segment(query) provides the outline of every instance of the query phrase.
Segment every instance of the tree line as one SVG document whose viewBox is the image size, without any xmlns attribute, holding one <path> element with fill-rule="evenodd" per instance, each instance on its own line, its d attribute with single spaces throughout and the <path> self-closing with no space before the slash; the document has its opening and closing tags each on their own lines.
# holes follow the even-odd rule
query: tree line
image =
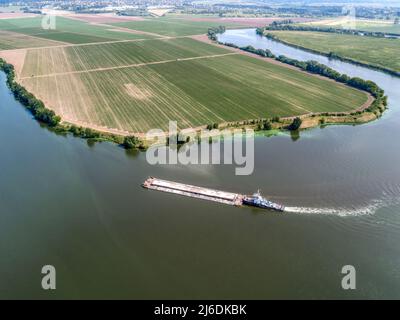
<svg viewBox="0 0 400 320">
<path fill-rule="evenodd" d="M 217 41 L 217 34 L 222 33 L 224 33 L 226 29 L 225 26 L 217 26 L 219 27 L 215 27 L 209 28 L 207 34 L 209 39 L 215 41 Z"/>
<path fill-rule="evenodd" d="M 393 34 L 381 32 L 364 31 L 353 29 L 347 29 L 328 27 L 313 26 L 303 25 L 294 25 L 293 22 L 285 23 L 274 22 L 263 28 L 257 28 L 256 30 L 257 34 L 263 34 L 265 30 L 274 31 L 304 31 L 321 32 L 342 34 L 351 35 L 362 36 L 377 37 L 382 38 Z"/>
<path fill-rule="evenodd" d="M 42 101 L 36 98 L 33 94 L 29 92 L 22 86 L 15 81 L 15 73 L 14 66 L 0 58 L 0 70 L 4 71 L 7 77 L 6 82 L 16 100 L 26 107 L 32 114 L 34 118 L 52 128 L 56 131 L 62 133 L 70 132 L 75 136 L 77 136 L 94 141 L 108 140 L 113 142 L 120 143 L 121 138 L 111 134 L 104 134 L 98 131 L 88 128 L 79 127 L 74 125 L 69 126 L 60 124 L 61 118 L 60 116 L 56 115 L 54 111 L 47 109 Z"/>
<path fill-rule="evenodd" d="M 262 57 L 275 58 L 275 55 L 268 49 L 257 49 L 250 45 L 242 47 L 236 45 L 232 43 L 228 43 L 218 42 L 218 43 L 226 46 L 231 47 L 238 49 L 255 54 L 262 56 Z"/>
<path fill-rule="evenodd" d="M 355 88 L 366 91 L 370 93 L 376 98 L 384 96 L 384 90 L 378 86 L 375 82 L 369 80 L 365 80 L 358 77 L 350 77 L 346 74 L 342 74 L 331 68 L 325 65 L 313 60 L 305 61 L 300 61 L 295 59 L 289 58 L 283 55 L 276 57 L 276 61 L 277 60 L 284 63 L 295 66 L 303 70 L 311 73 L 318 74 L 348 85 Z"/>
<path fill-rule="evenodd" d="M 36 98 L 33 94 L 29 92 L 22 86 L 15 81 L 15 73 L 14 66 L 6 62 L 0 58 L 0 69 L 6 73 L 7 79 L 7 84 L 14 96 L 16 100 L 17 100 L 30 110 L 34 117 L 38 120 L 52 127 L 54 127 L 58 125 L 61 119 L 61 118 L 54 113 L 54 111 L 47 109 L 42 101 Z"/>
</svg>

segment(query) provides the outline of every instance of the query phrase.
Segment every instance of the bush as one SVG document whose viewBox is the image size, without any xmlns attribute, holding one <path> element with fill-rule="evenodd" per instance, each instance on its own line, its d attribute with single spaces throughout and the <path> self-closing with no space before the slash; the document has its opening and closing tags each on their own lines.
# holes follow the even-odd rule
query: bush
<svg viewBox="0 0 400 320">
<path fill-rule="evenodd" d="M 209 39 L 215 41 L 217 41 L 217 34 L 226 32 L 225 31 L 225 27 L 223 26 L 218 26 L 220 27 L 209 28 L 207 34 Z"/>
<path fill-rule="evenodd" d="M 140 140 L 135 136 L 126 136 L 124 139 L 123 144 L 122 144 L 124 148 L 129 149 L 131 149 L 142 148 L 142 144 Z"/>
<path fill-rule="evenodd" d="M 85 128 L 84 131 L 83 137 L 89 139 L 93 139 L 100 138 L 100 133 L 89 128 Z"/>
<path fill-rule="evenodd" d="M 255 54 L 256 54 L 263 57 L 275 58 L 275 55 L 268 49 L 257 49 L 249 45 L 249 46 L 244 47 L 240 47 L 241 50 Z"/>
<path fill-rule="evenodd" d="M 263 130 L 270 130 L 272 129 L 272 125 L 270 121 L 269 120 L 265 120 L 263 123 Z"/>
<path fill-rule="evenodd" d="M 289 130 L 294 131 L 298 130 L 300 127 L 302 123 L 302 120 L 298 117 L 296 117 L 290 125 L 289 128 Z"/>
<path fill-rule="evenodd" d="M 280 117 L 276 116 L 272 118 L 272 121 L 275 122 L 280 122 Z"/>
</svg>

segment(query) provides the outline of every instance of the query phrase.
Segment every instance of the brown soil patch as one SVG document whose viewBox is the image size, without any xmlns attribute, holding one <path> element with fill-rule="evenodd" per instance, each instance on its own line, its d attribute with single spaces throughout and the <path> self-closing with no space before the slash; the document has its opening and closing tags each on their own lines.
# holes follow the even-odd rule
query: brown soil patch
<svg viewBox="0 0 400 320">
<path fill-rule="evenodd" d="M 160 17 L 164 15 L 173 9 L 167 8 L 168 9 L 159 8 L 157 9 L 150 9 L 147 11 L 153 15 Z"/>
<path fill-rule="evenodd" d="M 153 93 L 148 89 L 143 88 L 143 89 L 132 83 L 130 83 L 124 85 L 126 91 L 129 95 L 135 99 L 140 100 L 146 100 L 150 99 L 153 95 Z"/>
<path fill-rule="evenodd" d="M 138 133 L 130 131 L 122 130 L 115 128 L 110 128 L 106 126 L 95 125 L 95 124 L 74 119 L 63 118 L 62 122 L 66 124 L 71 124 L 79 127 L 88 128 L 104 133 L 112 134 L 120 136 L 129 136 L 134 135 L 142 139 L 143 139 L 147 136 L 143 133 Z"/>
<path fill-rule="evenodd" d="M 22 71 L 26 55 L 27 50 L 25 49 L 18 49 L 14 50 L 0 51 L 0 57 L 4 59 L 7 63 L 13 64 L 17 75 L 17 77 L 19 77 Z"/>
<path fill-rule="evenodd" d="M 362 111 L 368 108 L 373 103 L 374 99 L 374 97 L 370 94 L 368 92 L 368 98 L 366 102 L 356 110 L 358 111 Z"/>
<path fill-rule="evenodd" d="M 316 127 L 323 125 L 322 121 L 323 119 L 325 124 L 345 124 L 366 123 L 377 119 L 377 115 L 370 112 L 366 112 L 361 115 L 353 116 L 350 115 L 346 116 L 323 116 L 307 117 L 302 119 L 302 124 L 300 128 L 303 129 L 308 129 Z"/>
</svg>

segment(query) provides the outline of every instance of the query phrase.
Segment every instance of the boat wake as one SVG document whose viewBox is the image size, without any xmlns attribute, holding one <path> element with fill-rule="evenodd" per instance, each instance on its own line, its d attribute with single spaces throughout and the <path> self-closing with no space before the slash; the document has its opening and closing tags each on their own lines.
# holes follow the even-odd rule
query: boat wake
<svg viewBox="0 0 400 320">
<path fill-rule="evenodd" d="M 348 207 L 342 207 L 331 208 L 327 207 L 323 208 L 311 207 L 286 207 L 284 211 L 290 213 L 311 214 L 330 215 L 334 215 L 344 217 L 349 217 L 370 215 L 374 214 L 378 209 L 389 206 L 395 204 L 399 202 L 398 198 L 394 199 L 381 199 L 373 200 L 370 204 L 363 206 L 350 208 Z"/>
</svg>

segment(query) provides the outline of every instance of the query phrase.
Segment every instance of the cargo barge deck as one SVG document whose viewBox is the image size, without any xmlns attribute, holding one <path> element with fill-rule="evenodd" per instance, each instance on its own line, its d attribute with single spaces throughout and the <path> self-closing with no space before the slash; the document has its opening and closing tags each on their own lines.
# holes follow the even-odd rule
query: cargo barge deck
<svg viewBox="0 0 400 320">
<path fill-rule="evenodd" d="M 253 196 L 248 196 L 236 193 L 222 191 L 175 182 L 160 179 L 152 177 L 148 177 L 142 185 L 144 188 L 166 192 L 206 200 L 237 206 L 246 205 L 267 209 L 283 212 L 286 208 L 282 205 L 274 203 L 262 197 L 259 192 L 254 194 Z"/>
<path fill-rule="evenodd" d="M 142 185 L 144 188 L 177 194 L 195 198 L 223 203 L 225 204 L 239 206 L 243 204 L 243 195 L 235 193 L 226 192 L 212 189 L 179 183 L 160 179 L 152 177 L 148 178 Z"/>
</svg>

